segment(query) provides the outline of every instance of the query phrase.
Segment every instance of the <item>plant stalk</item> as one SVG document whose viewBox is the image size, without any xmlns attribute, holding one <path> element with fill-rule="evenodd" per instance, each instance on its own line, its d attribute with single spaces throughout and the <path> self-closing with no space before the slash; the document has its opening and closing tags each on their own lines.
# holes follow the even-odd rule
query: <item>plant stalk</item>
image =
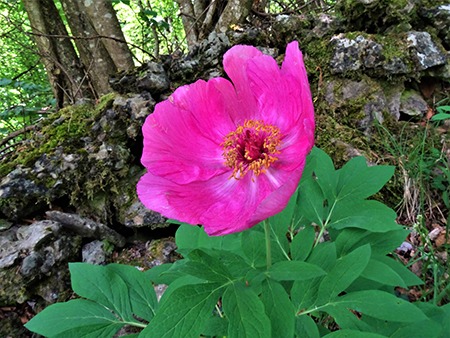
<svg viewBox="0 0 450 338">
<path fill-rule="evenodd" d="M 264 227 L 266 243 L 266 252 L 267 264 L 267 268 L 270 268 L 271 264 L 272 264 L 271 259 L 271 248 L 270 229 L 270 225 L 268 219 L 267 219 L 265 220 L 264 221 Z"/>
</svg>

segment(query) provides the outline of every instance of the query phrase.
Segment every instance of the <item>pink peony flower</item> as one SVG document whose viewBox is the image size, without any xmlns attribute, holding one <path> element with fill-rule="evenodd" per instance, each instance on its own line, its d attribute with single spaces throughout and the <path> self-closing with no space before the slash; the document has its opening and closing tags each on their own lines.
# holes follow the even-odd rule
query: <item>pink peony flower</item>
<svg viewBox="0 0 450 338">
<path fill-rule="evenodd" d="M 167 100 L 158 104 L 153 114 L 149 115 L 143 127 L 144 143 L 142 162 L 148 171 L 137 184 L 137 194 L 145 206 L 167 217 L 192 224 L 202 224 L 210 237 L 242 231 L 283 210 L 297 187 L 304 167 L 306 156 L 314 144 L 314 111 L 305 66 L 296 41 L 287 46 L 285 59 L 280 70 L 274 59 L 249 46 L 234 46 L 224 56 L 224 69 L 234 83 L 220 77 L 207 81 L 200 80 L 191 85 L 178 88 Z"/>
</svg>

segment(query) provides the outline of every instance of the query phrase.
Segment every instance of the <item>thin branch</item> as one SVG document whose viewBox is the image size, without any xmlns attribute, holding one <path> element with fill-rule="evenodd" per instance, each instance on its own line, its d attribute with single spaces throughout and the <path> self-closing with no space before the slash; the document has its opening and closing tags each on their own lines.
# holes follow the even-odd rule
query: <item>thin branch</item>
<svg viewBox="0 0 450 338">
<path fill-rule="evenodd" d="M 0 140 L 0 147 L 7 143 L 10 140 L 20 135 L 35 129 L 36 126 L 34 125 L 30 125 L 7 135 L 4 139 Z"/>
</svg>

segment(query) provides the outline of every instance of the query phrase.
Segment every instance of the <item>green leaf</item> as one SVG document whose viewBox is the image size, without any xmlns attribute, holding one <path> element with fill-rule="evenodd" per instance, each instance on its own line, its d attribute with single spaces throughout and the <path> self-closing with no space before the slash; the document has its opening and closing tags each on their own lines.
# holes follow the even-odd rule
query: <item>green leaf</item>
<svg viewBox="0 0 450 338">
<path fill-rule="evenodd" d="M 395 286 L 394 287 L 398 286 L 406 288 L 407 286 L 401 277 L 393 270 L 387 265 L 379 261 L 380 260 L 370 259 L 365 270 L 361 274 L 362 277 L 375 281 L 385 285 Z"/>
<path fill-rule="evenodd" d="M 156 284 L 165 284 L 169 285 L 173 280 L 167 280 L 167 276 L 165 277 L 161 275 L 172 267 L 172 263 L 165 263 L 167 264 L 163 264 L 156 266 L 155 266 L 148 270 L 143 273 L 150 279 L 150 280 Z"/>
<path fill-rule="evenodd" d="M 121 277 L 111 270 L 104 266 L 99 266 L 83 263 L 69 263 L 69 269 L 71 274 L 72 288 L 78 295 L 92 300 L 108 308 L 121 318 L 127 321 L 136 322 L 132 314 L 128 287 Z"/>
<path fill-rule="evenodd" d="M 12 81 L 11 79 L 3 78 L 1 78 L 0 81 L 0 86 L 4 86 L 9 85 Z"/>
<path fill-rule="evenodd" d="M 316 305 L 320 305 L 326 303 L 346 289 L 355 279 L 359 277 L 366 267 L 370 258 L 371 252 L 370 245 L 367 244 L 357 249 L 345 256 L 338 259 L 336 264 L 332 270 L 324 278 L 320 284 L 317 298 Z"/>
<path fill-rule="evenodd" d="M 291 290 L 291 297 L 296 313 L 298 313 L 302 310 L 308 308 L 313 305 L 317 297 L 318 288 L 323 277 L 318 277 L 310 280 L 300 281 L 295 281 Z M 306 261 L 320 267 L 325 271 L 330 271 L 336 262 L 336 252 L 334 243 L 329 242 L 325 242 L 315 246 L 311 254 Z"/>
<path fill-rule="evenodd" d="M 228 269 L 216 258 L 209 255 L 203 251 L 199 249 L 195 249 L 188 254 L 189 261 L 188 261 L 183 265 L 183 269 L 185 273 L 208 281 L 219 282 L 226 282 L 232 279 L 232 276 Z"/>
<path fill-rule="evenodd" d="M 50 338 L 109 338 L 114 336 L 117 331 L 123 327 L 123 323 L 112 324 L 94 325 L 79 327 L 68 330 L 55 335 L 50 336 Z"/>
<path fill-rule="evenodd" d="M 298 232 L 294 237 L 291 244 L 291 255 L 293 260 L 300 261 L 304 261 L 308 256 L 313 246 L 315 238 L 315 230 L 313 226 L 307 224 L 304 229 Z"/>
<path fill-rule="evenodd" d="M 374 333 L 367 332 L 363 332 L 352 330 L 337 330 L 322 337 L 325 338 L 388 338 L 388 337 Z"/>
<path fill-rule="evenodd" d="M 270 318 L 272 337 L 293 337 L 294 333 L 295 317 L 294 309 L 289 297 L 282 285 L 269 278 L 268 278 L 263 281 L 262 285 L 261 300 L 264 305 L 266 315 Z"/>
<path fill-rule="evenodd" d="M 424 320 L 410 323 L 398 322 L 387 320 L 383 320 L 371 317 L 364 314 L 360 320 L 370 325 L 373 331 L 391 338 L 400 338 L 421 337 L 434 338 L 438 337 L 443 327 L 439 323 L 428 318 Z"/>
<path fill-rule="evenodd" d="M 383 291 L 373 290 L 354 292 L 333 299 L 329 304 L 322 308 L 323 311 L 327 311 L 327 307 L 336 305 L 340 307 L 348 308 L 379 319 L 400 322 L 411 322 L 424 320 L 427 318 L 422 311 L 412 304 Z"/>
<path fill-rule="evenodd" d="M 374 331 L 370 326 L 359 318 L 355 314 L 345 307 L 337 305 L 333 305 L 335 306 L 330 306 L 326 307 L 325 311 L 332 317 L 333 317 L 337 325 L 342 329 L 346 329 L 357 330 L 361 332 L 369 331 L 368 332 Z"/>
<path fill-rule="evenodd" d="M 325 275 L 326 273 L 325 271 L 316 265 L 300 261 L 284 261 L 273 264 L 268 270 L 268 275 L 272 278 L 278 281 L 287 280 L 305 280 Z"/>
<path fill-rule="evenodd" d="M 361 246 L 360 242 L 362 238 L 364 238 L 370 232 L 362 229 L 352 228 L 346 228 L 339 232 L 338 236 L 335 240 L 337 255 L 338 253 L 338 257 L 344 256 L 355 249 L 355 247 Z"/>
<path fill-rule="evenodd" d="M 323 151 L 318 148 L 314 147 L 311 152 L 311 156 L 315 159 L 316 164 L 314 168 L 314 173 L 317 179 L 316 180 L 318 184 L 321 188 L 328 203 L 329 206 L 335 201 L 337 194 L 336 190 L 339 177 L 339 172 L 335 170 L 333 162 L 330 157 Z"/>
<path fill-rule="evenodd" d="M 302 315 L 304 316 L 297 316 L 295 320 L 295 333 L 296 337 L 301 338 L 318 338 L 320 337 L 319 332 L 317 325 L 311 317 L 306 315 Z"/>
<path fill-rule="evenodd" d="M 311 223 L 313 222 L 319 225 L 322 225 L 325 218 L 324 205 L 325 198 L 323 194 L 322 190 L 319 185 L 314 178 L 310 177 L 302 182 L 299 187 L 298 199 L 297 202 L 298 206 L 297 213 L 303 216 Z"/>
<path fill-rule="evenodd" d="M 77 299 L 62 303 L 58 303 L 51 305 L 30 320 L 25 326 L 29 330 L 45 336 L 51 337 L 73 329 L 81 329 L 86 326 L 92 329 L 108 330 L 108 328 L 117 328 L 116 331 L 126 324 L 121 321 L 103 306 L 91 301 L 83 299 Z M 112 337 L 100 335 L 99 337 Z"/>
<path fill-rule="evenodd" d="M 406 229 L 400 229 L 402 228 L 382 233 L 372 233 L 368 232 L 364 237 L 360 239 L 358 243 L 353 248 L 367 244 L 371 244 L 372 254 L 373 256 L 382 257 L 392 252 L 401 245 L 406 238 L 410 231 Z"/>
<path fill-rule="evenodd" d="M 240 239 L 241 233 L 230 234 L 223 236 L 213 236 L 211 237 L 207 235 L 203 228 L 184 223 L 178 228 L 175 236 L 178 249 L 177 250 L 180 254 L 186 255 L 191 251 L 195 249 L 213 249 L 230 251 L 235 253 L 240 254 Z"/>
<path fill-rule="evenodd" d="M 424 284 L 424 282 L 412 272 L 401 263 L 391 258 L 387 257 L 377 257 L 376 259 L 381 262 L 387 265 L 388 266 L 399 275 L 407 286 L 420 285 Z"/>
<path fill-rule="evenodd" d="M 227 338 L 271 338 L 271 326 L 270 321 L 265 312 L 264 306 L 257 294 L 250 288 L 246 287 L 244 283 L 240 281 L 236 281 L 228 286 L 223 296 L 222 301 L 224 312 L 228 319 L 229 323 Z"/>
<path fill-rule="evenodd" d="M 227 318 L 225 317 L 220 317 L 217 315 L 212 315 L 208 319 L 202 332 L 202 336 L 226 336 L 229 322 Z"/>
<path fill-rule="evenodd" d="M 385 232 L 402 228 L 395 222 L 396 216 L 396 212 L 380 202 L 373 200 L 352 200 L 345 203 L 341 202 L 337 203 L 332 214 L 329 226 L 338 229 L 342 229 L 348 227 L 370 230 L 372 232 Z"/>
<path fill-rule="evenodd" d="M 177 290 L 179 288 L 188 285 L 204 283 L 205 281 L 202 279 L 189 275 L 185 275 L 185 276 L 177 278 L 171 283 L 163 294 L 159 302 L 159 307 L 161 307 L 164 303 L 170 299 L 171 294 Z"/>
<path fill-rule="evenodd" d="M 394 174 L 395 166 L 374 166 L 368 167 L 364 156 L 360 156 L 352 159 L 344 165 L 342 169 L 339 170 L 339 182 L 337 186 L 338 199 L 341 204 L 344 199 L 358 200 L 356 199 L 364 199 L 378 192 L 392 176 Z"/>
<path fill-rule="evenodd" d="M 441 112 L 442 113 L 437 114 L 433 116 L 432 116 L 431 120 L 434 121 L 439 121 L 443 120 L 450 119 L 450 114 Z"/>
<path fill-rule="evenodd" d="M 204 283 L 202 284 L 185 285 L 178 288 L 170 294 L 169 299 L 160 306 L 156 315 L 146 328 L 140 334 L 139 338 L 177 338 L 181 337 L 188 338 L 198 338 L 207 322 L 212 311 L 220 296 L 223 286 L 221 283 Z"/>
<path fill-rule="evenodd" d="M 291 197 L 288 204 L 284 210 L 274 216 L 270 217 L 269 220 L 272 241 L 275 241 L 276 247 L 280 249 L 287 256 L 289 249 L 289 243 L 286 236 L 288 230 L 291 225 L 293 221 L 294 212 L 297 204 L 298 188 Z"/>
<path fill-rule="evenodd" d="M 134 314 L 148 321 L 150 321 L 155 315 L 158 304 L 157 298 L 151 280 L 142 272 L 131 266 L 116 264 L 111 264 L 106 266 L 106 267 L 114 272 L 122 278 L 127 285 L 130 292 L 131 305 Z"/>
<path fill-rule="evenodd" d="M 254 230 L 250 229 L 242 232 L 241 245 L 241 249 L 244 253 L 250 266 L 255 267 L 261 267 L 266 265 L 266 252 L 265 237 L 264 233 Z"/>
</svg>

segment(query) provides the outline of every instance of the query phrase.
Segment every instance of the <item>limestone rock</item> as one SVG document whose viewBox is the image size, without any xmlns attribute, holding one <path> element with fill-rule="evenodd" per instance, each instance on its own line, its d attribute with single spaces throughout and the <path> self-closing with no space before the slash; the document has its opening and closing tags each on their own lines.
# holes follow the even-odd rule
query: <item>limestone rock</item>
<svg viewBox="0 0 450 338">
<path fill-rule="evenodd" d="M 125 244 L 125 238 L 112 229 L 101 223 L 99 223 L 75 214 L 70 214 L 58 211 L 47 211 L 46 216 L 50 219 L 61 223 L 65 227 L 83 237 L 98 239 L 104 239 L 115 245 L 122 248 Z"/>
<path fill-rule="evenodd" d="M 426 113 L 428 109 L 427 103 L 425 101 L 419 93 L 413 90 L 409 90 L 402 93 L 400 100 L 400 104 L 399 111 L 404 114 L 411 116 L 420 116 Z"/>
<path fill-rule="evenodd" d="M 84 245 L 82 249 L 82 262 L 94 265 L 105 265 L 107 262 L 107 258 L 108 254 L 105 251 L 105 243 L 99 240 L 95 240 Z"/>
<path fill-rule="evenodd" d="M 155 94 L 163 92 L 168 89 L 170 84 L 169 79 L 164 69 L 160 64 L 153 62 L 148 62 L 146 65 L 146 69 L 145 73 L 138 78 L 136 82 L 136 86 L 139 93 L 145 91 Z"/>
<path fill-rule="evenodd" d="M 427 32 L 422 32 L 410 31 L 407 36 L 408 46 L 411 50 L 411 57 L 416 66 L 417 70 L 424 70 L 431 67 L 445 64 L 447 60 L 446 56 L 442 50 L 438 46 L 431 38 L 430 34 Z"/>
</svg>

